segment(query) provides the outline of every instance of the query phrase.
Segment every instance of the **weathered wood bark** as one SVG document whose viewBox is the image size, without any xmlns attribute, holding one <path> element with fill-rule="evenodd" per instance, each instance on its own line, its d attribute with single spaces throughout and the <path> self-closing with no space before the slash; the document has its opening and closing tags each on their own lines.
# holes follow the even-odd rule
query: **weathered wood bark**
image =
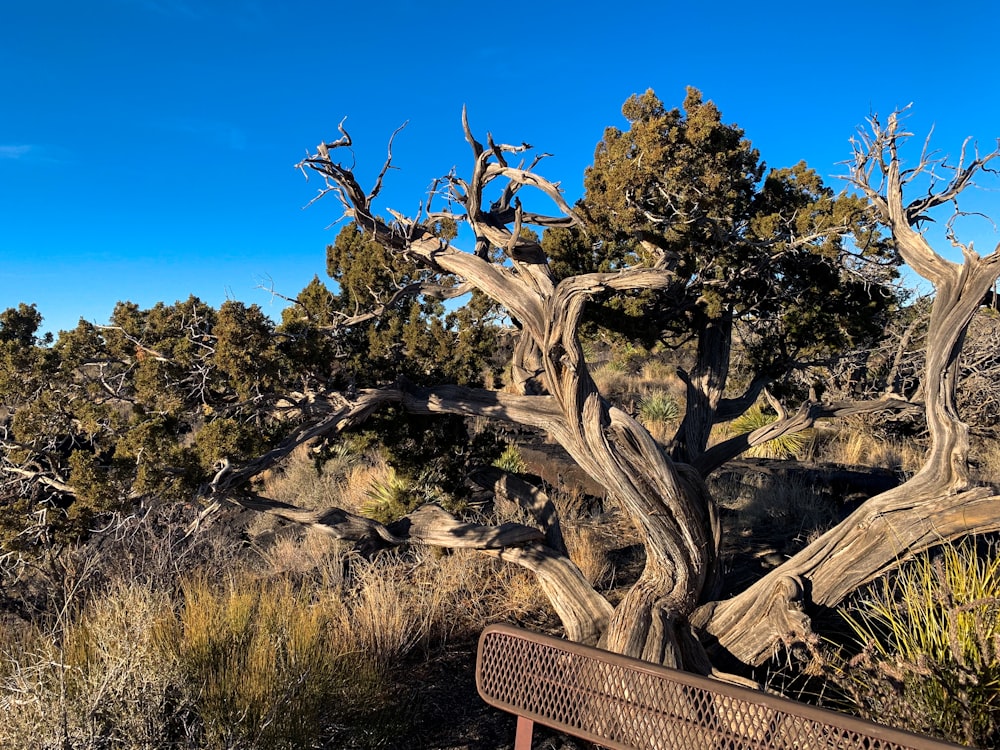
<svg viewBox="0 0 1000 750">
<path fill-rule="evenodd" d="M 912 555 L 960 536 L 1000 531 L 1000 499 L 990 487 L 971 487 L 968 468 L 969 434 L 956 409 L 956 392 L 961 348 L 972 317 L 1000 274 L 1000 248 L 981 258 L 969 247 L 960 245 L 965 262 L 955 263 L 940 256 L 914 227 L 928 209 L 956 199 L 978 170 L 1000 154 L 1000 149 L 967 165 L 959 163 L 949 184 L 908 205 L 904 203 L 904 186 L 928 165 L 902 172 L 898 151 L 902 138 L 895 113 L 884 129 L 874 119 L 872 135 L 857 146 L 852 180 L 867 196 L 891 230 L 905 262 L 934 285 L 935 293 L 927 337 L 923 403 L 931 443 L 922 467 L 909 481 L 868 501 L 852 515 L 747 590 L 729 600 L 704 606 L 693 618 L 713 643 L 746 663 L 761 663 L 782 643 L 811 637 L 811 630 L 804 606 L 833 607 L 856 589 Z M 874 186 L 872 170 L 877 165 L 883 183 Z"/>
<path fill-rule="evenodd" d="M 729 308 L 700 331 L 697 345 L 696 362 L 690 374 L 682 373 L 687 393 L 685 414 L 673 440 L 672 455 L 676 460 L 690 463 L 698 459 L 707 447 L 711 430 L 716 421 L 716 414 L 722 399 L 730 368 L 733 327 L 733 312 Z"/>
</svg>

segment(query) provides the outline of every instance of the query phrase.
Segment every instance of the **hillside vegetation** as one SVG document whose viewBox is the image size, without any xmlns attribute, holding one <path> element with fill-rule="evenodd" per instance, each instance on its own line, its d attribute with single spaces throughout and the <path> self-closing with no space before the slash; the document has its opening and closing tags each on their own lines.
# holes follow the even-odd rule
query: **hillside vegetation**
<svg viewBox="0 0 1000 750">
<path fill-rule="evenodd" d="M 907 138 L 898 113 L 860 132 L 848 179 L 855 192 L 837 194 L 804 164 L 769 171 L 744 133 L 692 88 L 680 109 L 668 110 L 651 91 L 628 99 L 623 110 L 629 129 L 608 128 L 574 207 L 537 170 L 542 158 L 512 166 L 530 147 L 477 141 L 466 119 L 471 174 L 442 177 L 418 217 L 408 218 L 376 205 L 393 153 L 368 191 L 338 159 L 352 138 L 345 130 L 301 164 L 350 218 L 327 249 L 327 283 L 316 277 L 274 322 L 256 306 L 230 300 L 217 309 L 195 298 L 145 309 L 121 301 L 103 326 L 85 322 L 55 337 L 41 336 L 42 311 L 23 303 L 0 316 L 0 746 L 30 748 L 504 747 L 513 723 L 480 706 L 471 689 L 473 641 L 486 623 L 504 620 L 690 671 L 752 679 L 788 694 L 969 744 L 996 746 L 1000 630 L 994 534 L 1000 526 L 998 253 L 980 257 L 947 226 L 964 262 L 945 260 L 921 230 L 928 214 L 948 209 L 1000 153 L 904 163 Z M 897 282 L 902 262 L 933 285 L 934 294 L 914 299 Z"/>
</svg>

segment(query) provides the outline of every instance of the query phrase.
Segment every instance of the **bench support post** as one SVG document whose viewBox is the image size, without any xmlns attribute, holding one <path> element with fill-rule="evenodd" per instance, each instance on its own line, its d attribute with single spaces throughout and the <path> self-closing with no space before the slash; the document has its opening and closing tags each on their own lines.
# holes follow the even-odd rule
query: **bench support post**
<svg viewBox="0 0 1000 750">
<path fill-rule="evenodd" d="M 518 715 L 514 750 L 531 750 L 532 739 L 534 722 L 532 720 Z"/>
</svg>

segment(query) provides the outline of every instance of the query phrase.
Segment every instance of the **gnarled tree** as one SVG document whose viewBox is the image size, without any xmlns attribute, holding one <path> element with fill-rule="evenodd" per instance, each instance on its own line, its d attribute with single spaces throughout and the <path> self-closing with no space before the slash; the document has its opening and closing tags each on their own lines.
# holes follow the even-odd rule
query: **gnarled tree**
<svg viewBox="0 0 1000 750">
<path fill-rule="evenodd" d="M 892 283 L 896 275 L 896 259 L 861 196 L 835 193 L 803 161 L 790 168 L 769 170 L 740 127 L 723 122 L 719 108 L 689 87 L 682 109 L 667 110 L 651 90 L 630 98 L 622 108 L 630 129 L 607 128 L 585 176 L 585 193 L 576 207 L 585 224 L 580 228 L 547 232 L 542 241 L 558 278 L 587 271 L 617 269 L 660 258 L 673 272 L 667 286 L 596 301 L 588 317 L 623 336 L 658 342 L 672 349 L 691 348 L 689 365 L 677 371 L 687 386 L 685 415 L 668 449 L 675 460 L 693 462 L 705 452 L 713 425 L 737 418 L 756 402 L 764 388 L 781 385 L 786 394 L 809 389 L 789 387 L 853 349 L 865 349 L 881 335 L 886 315 L 897 302 Z M 739 351 L 743 366 L 742 378 L 730 377 L 734 352 Z"/>
<path fill-rule="evenodd" d="M 602 398 L 590 376 L 577 334 L 585 305 L 597 295 L 670 288 L 678 279 L 671 255 L 652 246 L 636 265 L 555 278 L 540 245 L 523 228 L 570 227 L 577 219 L 554 185 L 529 167 L 508 162 L 529 147 L 478 142 L 465 121 L 465 133 L 474 158 L 471 177 L 448 176 L 445 183 L 453 210 L 383 221 L 372 209 L 382 180 L 368 193 L 337 159 L 337 150 L 352 145 L 349 135 L 323 145 L 300 165 L 325 179 L 321 194 L 334 193 L 357 228 L 389 253 L 426 269 L 429 282 L 440 276 L 457 277 L 504 308 L 520 330 L 511 365 L 515 388 L 501 392 L 453 386 L 415 387 L 404 382 L 355 395 L 327 394 L 328 414 L 255 463 L 220 471 L 211 488 L 216 495 L 376 547 L 411 542 L 473 547 L 534 570 L 571 638 L 657 662 L 711 671 L 707 653 L 724 651 L 748 664 L 760 663 L 784 643 L 812 638 L 809 608 L 834 606 L 855 589 L 910 556 L 948 539 L 1000 529 L 995 488 L 969 486 L 966 429 L 955 410 L 955 386 L 960 351 L 968 323 L 1000 272 L 1000 251 L 982 259 L 965 246 L 963 264 L 945 260 L 914 227 L 929 210 L 954 200 L 1000 151 L 958 163 L 950 180 L 932 184 L 928 194 L 907 203 L 904 195 L 910 182 L 930 166 L 925 156 L 915 168 L 904 169 L 898 150 L 906 139 L 894 114 L 884 128 L 876 119 L 858 142 L 850 179 L 890 229 L 905 261 L 934 284 L 937 291 L 927 339 L 926 414 L 932 442 L 924 468 L 901 487 L 871 499 L 854 514 L 744 592 L 718 602 L 719 523 L 704 475 L 751 445 L 811 425 L 817 418 L 909 405 L 891 394 L 870 403 L 808 403 L 770 426 L 711 448 L 689 464 L 673 461 L 634 419 Z M 464 523 L 431 505 L 387 526 L 337 510 L 306 512 L 243 492 L 244 481 L 300 441 L 355 425 L 388 401 L 414 412 L 481 416 L 543 429 L 629 513 L 643 534 L 647 561 L 640 577 L 616 608 L 592 588 L 566 556 L 553 506 L 542 493 L 495 469 L 479 475 L 499 492 L 517 497 L 537 521 L 537 527 L 508 524 L 492 528 Z M 462 251 L 432 229 L 441 220 L 467 223 L 476 240 L 472 251 Z M 527 187 L 542 191 L 561 211 L 560 217 L 531 213 L 522 206 L 518 194 Z M 484 197 L 491 186 L 500 196 L 491 203 Z"/>
<path fill-rule="evenodd" d="M 880 219 L 890 228 L 905 263 L 934 285 L 935 292 L 926 339 L 922 393 L 930 444 L 922 469 L 903 485 L 870 499 L 856 512 L 744 592 L 727 601 L 705 605 L 693 618 L 718 645 L 746 662 L 758 662 L 767 656 L 778 641 L 809 637 L 809 623 L 802 605 L 832 607 L 854 590 L 907 557 L 961 535 L 992 532 L 1000 526 L 997 510 L 1000 500 L 995 487 L 975 486 L 970 482 L 968 429 L 956 409 L 961 352 L 970 322 L 1000 276 L 1000 247 L 983 258 L 949 231 L 949 240 L 962 251 L 963 263 L 950 261 L 934 250 L 926 236 L 915 228 L 932 208 L 956 202 L 962 191 L 1000 154 L 1000 149 L 968 158 L 965 146 L 957 164 L 950 166 L 943 160 L 932 161 L 925 151 L 917 165 L 905 168 L 899 149 L 910 135 L 901 129 L 900 115 L 895 112 L 884 126 L 877 118 L 870 119 L 870 129 L 857 139 L 849 178 L 879 213 Z M 905 195 L 908 186 L 929 173 L 927 193 L 908 202 Z M 947 171 L 950 179 L 939 179 Z"/>
<path fill-rule="evenodd" d="M 954 404 L 959 357 L 968 323 L 1000 273 L 1000 250 L 982 259 L 965 246 L 963 264 L 945 260 L 914 227 L 929 211 L 955 200 L 1000 152 L 959 162 L 950 177 L 908 203 L 904 194 L 931 165 L 926 157 L 907 171 L 898 152 L 906 137 L 894 115 L 884 127 L 876 120 L 858 143 L 851 180 L 887 225 L 904 259 L 937 288 L 926 339 L 925 408 L 931 440 L 925 467 L 905 485 L 867 501 L 857 512 L 745 591 L 719 600 L 720 523 L 704 478 L 747 447 L 813 424 L 817 419 L 868 410 L 914 406 L 892 393 L 868 403 L 830 403 L 812 399 L 765 428 L 689 454 L 690 464 L 664 451 L 638 422 L 602 397 L 588 371 L 578 335 L 584 309 L 595 297 L 672 289 L 679 285 L 675 254 L 656 242 L 615 268 L 555 276 L 542 246 L 526 228 L 568 229 L 579 221 L 554 184 L 537 173 L 538 162 L 511 164 L 530 147 L 478 141 L 464 121 L 473 160 L 470 176 L 448 175 L 439 186 L 448 196 L 448 209 L 385 220 L 374 209 L 392 155 L 368 192 L 337 156 L 352 145 L 349 135 L 321 145 L 300 166 L 325 180 L 320 194 L 337 197 L 353 224 L 341 250 L 376 246 L 388 264 L 401 263 L 407 270 L 368 312 L 352 304 L 339 307 L 316 285 L 300 300 L 304 318 L 289 313 L 279 344 L 257 310 L 228 308 L 216 319 L 196 301 L 143 314 L 126 306 L 116 311 L 115 328 L 102 334 L 84 327 L 56 347 L 75 387 L 108 394 L 109 406 L 85 435 L 73 425 L 74 413 L 60 429 L 75 436 L 72 455 L 100 455 L 158 491 L 220 458 L 203 491 L 211 498 L 274 514 L 358 543 L 365 551 L 412 543 L 473 548 L 534 571 L 571 638 L 657 662 L 710 672 L 713 653 L 726 652 L 749 664 L 759 663 L 786 642 L 811 639 L 810 608 L 829 606 L 908 556 L 951 538 L 1000 529 L 996 489 L 972 486 L 967 468 L 968 438 Z M 250 479 L 309 441 L 356 427 L 390 403 L 415 414 L 472 416 L 531 426 L 547 433 L 632 517 L 646 547 L 645 570 L 616 607 L 590 585 L 567 555 L 554 506 L 541 490 L 493 467 L 474 474 L 476 481 L 520 502 L 535 523 L 488 526 L 470 522 L 429 503 L 386 525 L 334 507 L 311 512 L 255 494 Z M 292 360 L 284 354 L 325 328 L 336 337 L 345 325 L 373 320 L 382 302 L 420 296 L 429 301 L 452 295 L 457 288 L 473 288 L 504 310 L 518 330 L 510 365 L 513 384 L 502 390 L 406 381 L 363 387 L 341 383 L 317 362 L 314 374 L 299 381 L 305 392 L 279 395 Z M 65 469 L 59 446 L 28 445 L 17 415 L 0 432 L 5 487 L 15 482 L 58 483 L 57 492 L 80 495 L 97 464 Z M 295 419 L 295 430 L 254 456 L 238 429 L 278 410 Z M 191 435 L 219 422 L 213 440 L 202 440 L 155 476 L 144 473 L 169 434 Z M 154 420 L 135 424 L 126 443 L 110 442 L 115 420 L 135 417 L 137 409 Z M 35 343 L 10 329 L 6 358 L 22 357 Z M 535 213 L 520 202 L 527 190 L 555 205 L 554 215 Z M 207 424 L 183 423 L 175 413 L 181 403 L 197 403 Z M 446 226 L 466 224 L 474 246 L 463 251 Z M 145 331 L 183 331 L 154 341 Z M 254 358 L 241 355 L 241 341 L 253 346 Z"/>
</svg>

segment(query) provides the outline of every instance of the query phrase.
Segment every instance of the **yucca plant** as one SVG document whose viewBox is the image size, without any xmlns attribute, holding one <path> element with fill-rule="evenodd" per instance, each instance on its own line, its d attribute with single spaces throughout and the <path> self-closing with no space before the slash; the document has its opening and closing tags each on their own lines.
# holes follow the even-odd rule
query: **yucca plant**
<svg viewBox="0 0 1000 750">
<path fill-rule="evenodd" d="M 506 447 L 499 457 L 493 462 L 493 466 L 512 473 L 523 473 L 528 469 L 518 445 L 509 442 Z"/>
<path fill-rule="evenodd" d="M 838 681 L 856 709 L 865 716 L 964 744 L 986 747 L 1000 746 L 1000 558 L 991 547 L 985 555 L 973 542 L 944 546 L 937 555 L 921 557 L 905 565 L 894 576 L 876 584 L 842 614 L 861 652 L 838 671 Z"/>
<path fill-rule="evenodd" d="M 745 454 L 749 456 L 765 458 L 786 459 L 795 458 L 799 456 L 810 443 L 813 433 L 810 429 L 798 432 L 789 433 L 751 448 Z M 775 421 L 778 416 L 758 403 L 730 423 L 730 429 L 733 433 L 740 434 L 752 432 Z"/>
<path fill-rule="evenodd" d="M 367 497 L 362 509 L 364 514 L 383 523 L 388 523 L 399 518 L 412 510 L 416 505 L 416 499 L 412 490 L 411 484 L 392 467 L 388 467 L 384 477 L 374 482 L 366 493 Z"/>
<path fill-rule="evenodd" d="M 679 417 L 680 409 L 678 402 L 671 394 L 663 390 L 654 390 L 641 399 L 638 408 L 639 419 L 647 428 L 653 424 L 669 422 Z"/>
</svg>

